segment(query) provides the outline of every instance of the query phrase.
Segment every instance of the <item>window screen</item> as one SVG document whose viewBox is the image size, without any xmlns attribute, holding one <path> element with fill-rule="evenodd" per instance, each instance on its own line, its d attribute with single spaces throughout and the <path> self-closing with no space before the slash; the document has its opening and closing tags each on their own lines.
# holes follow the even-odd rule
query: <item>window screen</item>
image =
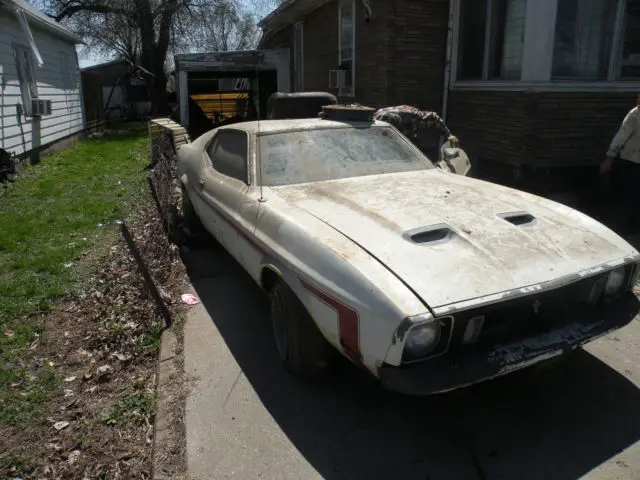
<svg viewBox="0 0 640 480">
<path fill-rule="evenodd" d="M 627 0 L 626 5 L 626 14 L 623 39 L 620 77 L 626 79 L 636 78 L 640 77 L 640 0 Z"/>
<path fill-rule="evenodd" d="M 482 79 L 483 73 L 483 63 L 485 47 L 485 32 L 487 20 L 487 0 L 466 0 L 461 2 L 459 37 L 458 70 L 458 79 L 463 80 L 471 80 Z"/>
<path fill-rule="evenodd" d="M 233 131 L 220 131 L 216 136 L 209 149 L 209 156 L 211 160 L 213 168 L 220 173 L 247 183 L 248 182 L 247 171 L 247 136 L 245 132 Z"/>
<path fill-rule="evenodd" d="M 616 14 L 615 2 L 608 0 L 560 0 L 558 4 L 552 75 L 554 79 L 565 78 L 584 80 L 602 80 L 607 78 Z"/>
</svg>

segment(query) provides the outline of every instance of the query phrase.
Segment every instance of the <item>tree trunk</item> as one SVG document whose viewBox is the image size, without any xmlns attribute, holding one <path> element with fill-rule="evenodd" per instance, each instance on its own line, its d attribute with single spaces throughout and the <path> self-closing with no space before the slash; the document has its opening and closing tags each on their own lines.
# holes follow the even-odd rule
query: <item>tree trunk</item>
<svg viewBox="0 0 640 480">
<path fill-rule="evenodd" d="M 167 88 L 167 78 L 163 67 L 154 70 L 155 75 L 151 80 L 152 86 L 151 90 L 152 94 L 152 116 L 159 116 L 168 115 L 170 111 L 168 103 Z"/>
</svg>

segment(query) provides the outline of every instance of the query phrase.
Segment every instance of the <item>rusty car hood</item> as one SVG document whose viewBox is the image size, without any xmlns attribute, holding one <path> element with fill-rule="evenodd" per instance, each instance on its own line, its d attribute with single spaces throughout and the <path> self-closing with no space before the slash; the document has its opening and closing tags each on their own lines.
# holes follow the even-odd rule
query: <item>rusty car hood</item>
<svg viewBox="0 0 640 480">
<path fill-rule="evenodd" d="M 432 309 L 528 286 L 556 280 L 609 262 L 638 255 L 635 249 L 613 232 L 591 218 L 565 206 L 536 196 L 490 183 L 434 170 L 361 177 L 287 186 L 271 187 L 271 191 L 291 205 L 302 209 L 351 239 L 384 264 L 416 292 Z"/>
</svg>

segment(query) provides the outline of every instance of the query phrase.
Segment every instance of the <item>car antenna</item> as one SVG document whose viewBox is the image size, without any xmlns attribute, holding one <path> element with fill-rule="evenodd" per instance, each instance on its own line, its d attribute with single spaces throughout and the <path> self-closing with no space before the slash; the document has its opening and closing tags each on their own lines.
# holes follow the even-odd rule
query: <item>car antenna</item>
<svg viewBox="0 0 640 480">
<path fill-rule="evenodd" d="M 258 179 L 260 187 L 260 193 L 259 202 L 266 202 L 263 196 L 262 173 L 262 161 L 260 145 L 261 145 L 260 134 L 261 105 L 260 90 L 260 84 L 259 67 L 256 63 L 256 78 L 257 100 L 256 111 L 257 109 L 257 135 L 256 154 L 258 165 Z"/>
</svg>

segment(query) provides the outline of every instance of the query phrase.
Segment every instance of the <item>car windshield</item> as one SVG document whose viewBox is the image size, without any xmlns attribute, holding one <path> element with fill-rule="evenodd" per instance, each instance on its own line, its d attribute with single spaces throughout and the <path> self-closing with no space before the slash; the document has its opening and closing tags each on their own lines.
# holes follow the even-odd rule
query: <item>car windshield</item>
<svg viewBox="0 0 640 480">
<path fill-rule="evenodd" d="M 268 186 L 286 185 L 330 180 L 362 176 L 430 169 L 434 166 L 403 137 L 390 127 L 377 126 L 364 128 L 347 127 L 294 131 L 260 135 L 260 147 L 262 184 Z"/>
</svg>

